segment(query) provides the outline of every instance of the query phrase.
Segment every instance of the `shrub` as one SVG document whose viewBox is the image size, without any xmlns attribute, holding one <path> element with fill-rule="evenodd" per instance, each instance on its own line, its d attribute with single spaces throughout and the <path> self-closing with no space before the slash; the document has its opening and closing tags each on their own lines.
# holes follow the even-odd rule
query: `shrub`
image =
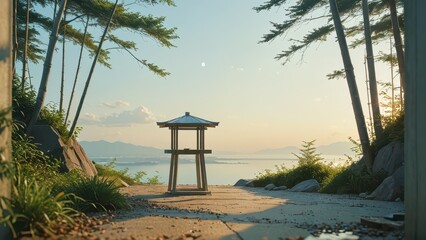
<svg viewBox="0 0 426 240">
<path fill-rule="evenodd" d="M 404 113 L 402 112 L 394 118 L 393 119 L 389 118 L 384 118 L 384 125 L 383 134 L 377 138 L 372 142 L 372 148 L 375 153 L 376 153 L 383 147 L 393 141 L 399 141 L 404 142 Z"/>
<path fill-rule="evenodd" d="M 149 178 L 145 181 L 142 179 L 147 175 L 144 171 L 140 171 L 136 172 L 132 177 L 128 172 L 128 168 L 122 169 L 124 170 L 119 170 L 115 169 L 116 159 L 113 159 L 112 161 L 105 165 L 95 164 L 95 166 L 98 172 L 98 176 L 99 176 L 111 179 L 120 179 L 127 183 L 128 184 L 132 185 L 139 184 L 160 184 L 160 177 L 157 175 L 154 176 Z"/>
<path fill-rule="evenodd" d="M 290 188 L 299 183 L 306 180 L 313 179 L 317 180 L 322 186 L 324 182 L 330 175 L 332 175 L 334 170 L 331 166 L 321 163 L 311 163 L 309 164 L 304 164 L 292 169 L 286 173 L 281 174 L 277 174 L 273 183 L 278 186 L 284 185 Z"/>
<path fill-rule="evenodd" d="M 85 212 L 103 211 L 119 209 L 125 209 L 129 207 L 125 198 L 119 191 L 119 187 L 115 186 L 114 181 L 101 177 L 96 176 L 88 178 L 79 178 L 66 184 L 61 186 L 63 189 L 57 188 L 57 191 L 60 190 L 64 191 L 66 193 L 70 193 L 74 194 L 70 196 L 70 200 L 73 202 L 72 207 L 80 211 Z"/>
<path fill-rule="evenodd" d="M 266 186 L 267 184 L 274 183 L 274 185 L 280 186 L 284 185 L 290 188 L 302 181 L 311 179 L 315 179 L 322 185 L 326 179 L 335 174 L 336 170 L 335 167 L 319 162 L 323 159 L 320 154 L 316 153 L 316 149 L 314 146 L 315 140 L 310 141 L 304 141 L 300 150 L 299 155 L 293 153 L 298 159 L 298 166 L 291 169 L 287 169 L 282 166 L 276 166 L 277 170 L 275 173 L 270 170 L 265 170 L 265 172 L 259 174 L 253 182 L 255 186 Z"/>
<path fill-rule="evenodd" d="M 372 192 L 383 181 L 385 177 L 384 173 L 369 174 L 366 169 L 362 162 L 357 162 L 359 163 L 354 163 L 348 166 L 344 167 L 339 171 L 329 180 L 328 184 L 324 185 L 320 190 L 320 192 L 327 193 L 347 194 L 352 193 Z"/>
</svg>

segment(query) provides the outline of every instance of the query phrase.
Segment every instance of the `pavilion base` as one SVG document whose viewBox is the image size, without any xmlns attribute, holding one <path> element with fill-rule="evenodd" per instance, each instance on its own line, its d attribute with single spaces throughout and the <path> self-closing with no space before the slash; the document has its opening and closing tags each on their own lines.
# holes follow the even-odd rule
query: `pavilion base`
<svg viewBox="0 0 426 240">
<path fill-rule="evenodd" d="M 167 194 L 174 195 L 211 195 L 211 191 L 207 191 L 202 189 L 192 188 L 181 188 L 174 191 L 170 191 L 166 192 Z"/>
</svg>

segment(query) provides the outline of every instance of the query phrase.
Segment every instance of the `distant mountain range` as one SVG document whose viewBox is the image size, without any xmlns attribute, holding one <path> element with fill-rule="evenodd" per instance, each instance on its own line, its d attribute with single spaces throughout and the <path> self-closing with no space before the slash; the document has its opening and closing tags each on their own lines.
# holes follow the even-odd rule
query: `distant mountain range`
<svg viewBox="0 0 426 240">
<path fill-rule="evenodd" d="M 318 153 L 320 153 L 326 155 L 345 155 L 343 154 L 353 155 L 351 149 L 353 146 L 353 144 L 349 142 L 337 142 L 327 145 L 321 145 L 316 147 Z M 294 153 L 299 153 L 299 148 L 301 147 L 291 146 L 285 146 L 287 147 L 272 149 L 265 149 L 255 152 L 255 154 L 276 155 L 286 155 Z"/>
<path fill-rule="evenodd" d="M 102 141 L 83 141 L 79 142 L 83 147 L 87 154 L 91 157 L 109 157 L 132 156 L 142 156 L 151 157 L 160 156 L 164 154 L 164 150 L 156 148 L 137 145 L 116 141 L 118 142 L 109 142 L 101 140 Z"/>
<path fill-rule="evenodd" d="M 131 156 L 154 157 L 164 156 L 164 150 L 162 149 L 131 144 L 118 141 L 116 142 L 109 142 L 101 140 L 102 141 L 81 141 L 80 143 L 90 157 L 127 157 Z M 354 145 L 349 142 L 337 142 L 327 145 L 323 145 L 317 146 L 317 152 L 326 155 L 342 155 L 346 154 L 353 155 L 350 149 Z M 265 149 L 254 152 L 253 154 L 260 155 L 288 155 L 294 153 L 299 153 L 299 147 L 293 146 L 285 146 L 287 147 L 272 149 Z M 229 155 L 236 154 L 246 154 L 233 152 L 228 154 L 225 154 L 229 152 L 214 151 L 215 154 Z"/>
</svg>

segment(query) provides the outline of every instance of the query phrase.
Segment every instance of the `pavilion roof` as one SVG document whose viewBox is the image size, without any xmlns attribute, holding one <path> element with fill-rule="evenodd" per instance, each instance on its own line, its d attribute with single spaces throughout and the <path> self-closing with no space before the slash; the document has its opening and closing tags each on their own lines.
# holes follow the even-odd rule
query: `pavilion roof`
<svg viewBox="0 0 426 240">
<path fill-rule="evenodd" d="M 189 128 L 195 127 L 193 128 L 200 127 L 214 127 L 218 126 L 219 122 L 215 122 L 207 120 L 190 115 L 190 113 L 185 111 L 185 115 L 168 121 L 161 122 L 157 122 L 157 124 L 160 128 L 165 127 L 191 127 Z"/>
</svg>

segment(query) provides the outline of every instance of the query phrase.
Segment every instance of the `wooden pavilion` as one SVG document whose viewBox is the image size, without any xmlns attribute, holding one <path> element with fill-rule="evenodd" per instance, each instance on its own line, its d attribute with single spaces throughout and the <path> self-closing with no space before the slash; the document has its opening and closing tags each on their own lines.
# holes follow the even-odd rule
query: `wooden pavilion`
<svg viewBox="0 0 426 240">
<path fill-rule="evenodd" d="M 200 194 L 198 195 L 209 194 L 207 182 L 207 178 L 204 154 L 209 154 L 213 151 L 205 149 L 205 131 L 209 127 L 214 127 L 218 126 L 219 122 L 214 122 L 193 116 L 191 116 L 189 112 L 186 112 L 184 116 L 163 122 L 157 122 L 157 125 L 161 128 L 168 127 L 171 131 L 171 149 L 165 150 L 165 153 L 171 154 L 170 172 L 169 174 L 168 191 L 170 194 L 187 195 Z M 177 183 L 178 167 L 179 155 L 195 155 L 196 171 L 196 178 L 197 184 L 196 188 L 188 189 L 177 189 Z M 179 130 L 196 130 L 196 149 L 179 149 L 178 145 L 179 139 Z"/>
</svg>

